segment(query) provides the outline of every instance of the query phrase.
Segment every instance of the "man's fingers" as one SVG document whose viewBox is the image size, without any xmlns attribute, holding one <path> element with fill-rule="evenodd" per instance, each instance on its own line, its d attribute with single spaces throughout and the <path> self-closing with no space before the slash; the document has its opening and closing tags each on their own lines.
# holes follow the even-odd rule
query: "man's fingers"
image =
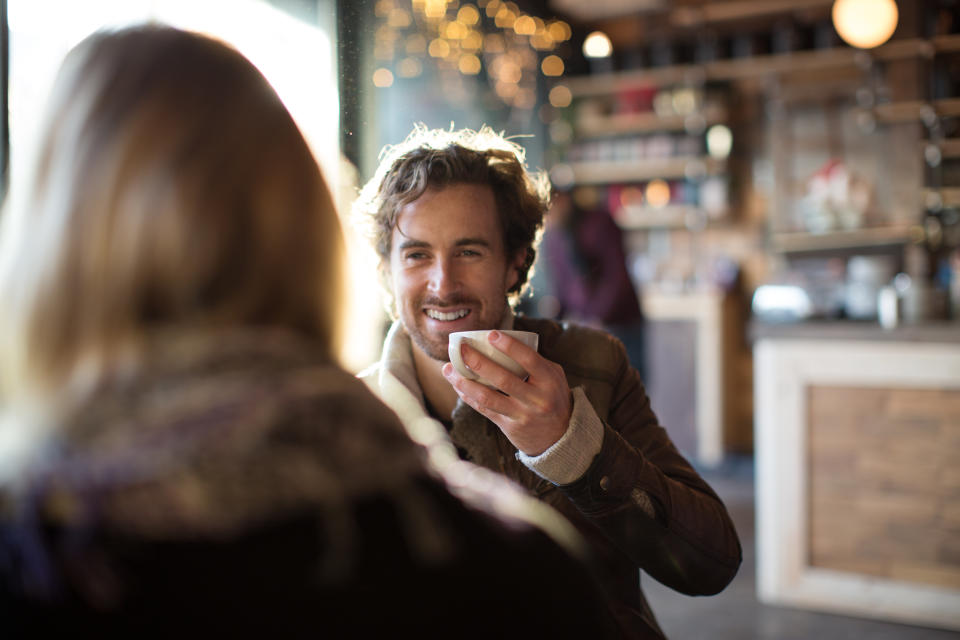
<svg viewBox="0 0 960 640">
<path fill-rule="evenodd" d="M 480 413 L 498 423 L 515 411 L 515 401 L 506 395 L 475 381 L 467 379 L 460 375 L 452 365 L 446 364 L 442 369 L 443 374 L 453 387 L 461 399 Z"/>
<path fill-rule="evenodd" d="M 550 363 L 534 349 L 509 335 L 499 331 L 492 331 L 489 335 L 489 342 L 512 358 L 531 375 L 542 375 Z"/>
<path fill-rule="evenodd" d="M 452 364 L 446 363 L 442 368 L 442 373 L 463 402 L 499 426 L 504 435 L 520 450 L 532 455 L 538 454 L 557 442 L 566 430 L 570 419 L 570 392 L 561 373 L 562 390 L 546 377 L 539 383 L 546 386 L 542 389 L 524 382 L 509 372 L 500 368 L 509 381 L 506 386 L 514 385 L 523 390 L 523 397 L 504 394 L 460 375 Z M 486 377 L 496 364 L 484 358 L 485 362 L 477 364 L 478 369 L 488 368 L 481 374 Z M 464 360 L 468 358 L 467 351 L 468 347 L 464 347 Z M 552 392 L 544 394 L 544 389 Z"/>
<path fill-rule="evenodd" d="M 498 389 L 511 396 L 521 393 L 523 389 L 523 379 L 514 374 L 469 345 L 463 344 L 461 348 L 464 362 L 471 370 L 481 377 L 489 381 Z"/>
<path fill-rule="evenodd" d="M 490 333 L 490 343 L 511 357 L 528 372 L 528 385 L 524 385 L 525 392 L 534 400 L 534 389 L 540 397 L 544 393 L 552 395 L 551 389 L 561 389 L 569 391 L 565 374 L 561 366 L 547 359 L 525 344 L 502 332 L 495 331 Z"/>
</svg>

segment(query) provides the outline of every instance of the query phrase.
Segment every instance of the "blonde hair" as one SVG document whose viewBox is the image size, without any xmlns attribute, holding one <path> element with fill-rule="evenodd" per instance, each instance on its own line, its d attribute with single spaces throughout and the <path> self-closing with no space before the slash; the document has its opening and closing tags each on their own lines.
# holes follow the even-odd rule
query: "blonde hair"
<svg viewBox="0 0 960 640">
<path fill-rule="evenodd" d="M 0 396 L 8 405 L 23 399 L 55 401 L 74 386 L 91 387 L 122 370 L 138 367 L 136 355 L 149 336 L 166 329 L 216 330 L 229 327 L 284 327 L 312 337 L 331 357 L 339 337 L 343 250 L 341 232 L 332 199 L 314 156 L 279 98 L 256 68 L 236 50 L 211 38 L 156 24 L 91 35 L 68 55 L 54 85 L 35 174 L 25 207 L 7 214 L 0 239 Z"/>
<path fill-rule="evenodd" d="M 354 214 L 379 257 L 381 276 L 384 282 L 391 249 L 391 238 L 401 207 L 417 199 L 429 188 L 439 189 L 456 184 L 487 185 L 493 190 L 508 260 L 522 252 L 525 259 L 518 270 L 518 281 L 508 292 L 508 301 L 515 305 L 526 286 L 536 255 L 536 248 L 541 236 L 544 216 L 549 204 L 550 185 L 546 173 L 527 170 L 524 150 L 521 146 L 485 125 L 478 131 L 467 129 L 430 129 L 419 123 L 402 143 L 383 148 L 375 175 L 363 188 L 354 206 Z M 388 306 L 392 312 L 389 287 L 385 284 Z"/>
</svg>

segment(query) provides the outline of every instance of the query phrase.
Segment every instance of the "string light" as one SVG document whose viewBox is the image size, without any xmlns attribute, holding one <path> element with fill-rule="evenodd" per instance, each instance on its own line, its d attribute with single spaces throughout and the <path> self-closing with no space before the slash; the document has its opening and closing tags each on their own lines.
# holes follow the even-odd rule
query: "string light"
<svg viewBox="0 0 960 640">
<path fill-rule="evenodd" d="M 564 85 L 557 85 L 551 89 L 548 95 L 548 99 L 551 105 L 558 108 L 562 108 L 570 105 L 572 101 L 572 93 L 569 88 Z"/>
<path fill-rule="evenodd" d="M 465 25 L 470 26 L 477 24 L 480 18 L 480 15 L 477 9 L 471 5 L 465 5 L 458 10 L 457 21 Z"/>
<path fill-rule="evenodd" d="M 419 76 L 422 71 L 422 66 L 418 58 L 408 57 L 400 61 L 398 65 L 398 75 L 403 78 L 411 78 Z"/>
<path fill-rule="evenodd" d="M 536 32 L 536 24 L 531 16 L 524 15 L 517 18 L 514 23 L 513 26 L 514 31 L 519 35 L 533 36 Z"/>
<path fill-rule="evenodd" d="M 476 76 L 486 70 L 491 86 L 498 97 L 508 105 L 520 109 L 530 109 L 536 106 L 537 86 L 540 77 L 558 78 L 565 72 L 564 61 L 553 51 L 572 37 L 572 30 L 568 24 L 560 20 L 547 21 L 524 12 L 513 2 L 498 0 L 476 0 L 470 3 L 459 0 L 378 0 L 373 8 L 380 25 L 375 32 L 374 50 L 376 58 L 387 64 L 394 62 L 393 71 L 383 66 L 375 72 L 374 84 L 379 87 L 393 85 L 394 77 L 415 78 L 423 72 L 424 60 L 431 60 L 441 74 L 455 73 L 465 76 Z M 570 105 L 569 89 L 560 86 L 551 91 L 551 104 Z"/>
<path fill-rule="evenodd" d="M 445 58 L 450 52 L 450 47 L 448 42 L 441 38 L 436 38 L 430 42 L 428 49 L 429 55 L 435 58 Z"/>
<path fill-rule="evenodd" d="M 552 77 L 560 76 L 563 74 L 565 66 L 562 59 L 559 56 L 553 55 L 545 57 L 541 64 L 541 69 L 544 75 Z"/>
<path fill-rule="evenodd" d="M 568 40 L 572 35 L 572 31 L 569 25 L 562 21 L 558 20 L 552 22 L 548 25 L 547 29 L 552 39 L 556 41 L 561 42 Z"/>
<path fill-rule="evenodd" d="M 479 73 L 481 69 L 481 63 L 478 57 L 472 54 L 467 55 L 459 58 L 458 63 L 458 67 L 461 73 L 469 75 L 475 75 Z"/>
<path fill-rule="evenodd" d="M 393 83 L 394 77 L 391 71 L 385 68 L 377 68 L 373 75 L 373 82 L 376 87 L 381 88 L 390 87 Z"/>
</svg>

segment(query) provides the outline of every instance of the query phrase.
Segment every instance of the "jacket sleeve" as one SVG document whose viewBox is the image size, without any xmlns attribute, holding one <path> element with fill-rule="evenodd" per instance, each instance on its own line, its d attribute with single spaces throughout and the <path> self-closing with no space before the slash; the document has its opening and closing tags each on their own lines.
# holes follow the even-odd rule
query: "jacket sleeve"
<svg viewBox="0 0 960 640">
<path fill-rule="evenodd" d="M 688 595 L 709 595 L 721 591 L 735 576 L 741 561 L 741 548 L 734 526 L 721 500 L 677 450 L 654 414 L 638 372 L 628 365 L 622 346 L 618 346 L 621 352 L 618 375 L 607 421 L 603 421 L 603 436 L 600 450 L 582 477 L 559 488 L 573 504 L 640 568 L 665 585 Z"/>
</svg>

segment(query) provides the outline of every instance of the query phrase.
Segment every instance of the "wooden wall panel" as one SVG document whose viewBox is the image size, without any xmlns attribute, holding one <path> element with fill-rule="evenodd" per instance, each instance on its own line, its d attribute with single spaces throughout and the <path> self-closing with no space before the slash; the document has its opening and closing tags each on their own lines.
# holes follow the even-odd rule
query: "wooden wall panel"
<svg viewBox="0 0 960 640">
<path fill-rule="evenodd" d="M 809 562 L 811 566 L 960 589 L 960 391 L 945 389 L 892 389 L 822 386 L 808 386 Z"/>
</svg>

